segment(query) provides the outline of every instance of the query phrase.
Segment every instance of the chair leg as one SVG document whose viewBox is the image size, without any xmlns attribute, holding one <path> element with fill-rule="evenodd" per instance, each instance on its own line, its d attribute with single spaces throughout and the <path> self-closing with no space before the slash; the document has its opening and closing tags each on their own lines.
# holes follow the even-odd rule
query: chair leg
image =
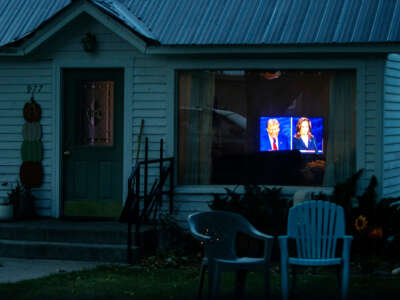
<svg viewBox="0 0 400 300">
<path fill-rule="evenodd" d="M 336 298 L 339 299 L 341 298 L 342 292 L 342 265 L 341 267 L 340 265 L 336 267 L 336 271 L 337 281 L 338 282 L 337 287 L 338 293 Z"/>
<path fill-rule="evenodd" d="M 206 264 L 202 264 L 201 266 L 200 275 L 200 280 L 198 288 L 198 293 L 197 300 L 200 300 L 202 297 L 202 290 L 204 282 L 205 271 L 206 271 L 207 266 Z"/>
<path fill-rule="evenodd" d="M 269 265 L 267 265 L 264 270 L 264 283 L 265 295 L 265 299 L 271 299 L 271 295 L 270 280 L 270 269 Z"/>
<path fill-rule="evenodd" d="M 245 291 L 245 284 L 246 280 L 247 272 L 246 270 L 238 270 L 237 272 L 236 270 L 235 287 L 235 298 L 238 299 L 243 299 Z"/>
<path fill-rule="evenodd" d="M 209 289 L 209 299 L 213 300 L 218 298 L 219 289 L 220 281 L 220 267 L 215 263 L 209 263 Z"/>
<path fill-rule="evenodd" d="M 294 296 L 294 295 L 296 287 L 296 283 L 297 267 L 294 265 L 292 265 L 292 279 L 291 296 L 295 297 Z"/>
<path fill-rule="evenodd" d="M 342 267 L 341 278 L 341 296 L 342 300 L 346 300 L 347 298 L 348 291 L 349 273 L 349 265 L 348 263 L 344 263 Z"/>
<path fill-rule="evenodd" d="M 289 290 L 288 283 L 289 278 L 288 277 L 288 264 L 286 260 L 281 259 L 281 291 L 283 300 L 288 300 L 288 294 Z"/>
</svg>

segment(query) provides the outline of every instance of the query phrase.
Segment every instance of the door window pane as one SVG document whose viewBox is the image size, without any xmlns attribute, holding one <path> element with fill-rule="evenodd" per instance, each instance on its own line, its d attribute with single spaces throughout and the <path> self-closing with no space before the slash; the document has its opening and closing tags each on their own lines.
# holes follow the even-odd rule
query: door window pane
<svg viewBox="0 0 400 300">
<path fill-rule="evenodd" d="M 113 126 L 114 122 L 114 81 L 85 81 L 80 81 L 78 105 L 78 113 L 80 122 L 77 128 L 77 135 L 80 146 L 113 146 L 113 142 L 114 130 Z"/>
</svg>

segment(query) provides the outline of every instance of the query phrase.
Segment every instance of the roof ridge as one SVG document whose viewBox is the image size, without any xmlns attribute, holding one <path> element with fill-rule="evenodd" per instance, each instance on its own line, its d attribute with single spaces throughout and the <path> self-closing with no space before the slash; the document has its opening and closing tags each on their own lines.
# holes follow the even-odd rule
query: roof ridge
<svg viewBox="0 0 400 300">
<path fill-rule="evenodd" d="M 149 39 L 158 40 L 152 31 L 137 17 L 123 4 L 117 0 L 89 0 L 94 4 L 104 9 L 118 18 L 125 22 L 127 25 L 140 34 Z"/>
</svg>

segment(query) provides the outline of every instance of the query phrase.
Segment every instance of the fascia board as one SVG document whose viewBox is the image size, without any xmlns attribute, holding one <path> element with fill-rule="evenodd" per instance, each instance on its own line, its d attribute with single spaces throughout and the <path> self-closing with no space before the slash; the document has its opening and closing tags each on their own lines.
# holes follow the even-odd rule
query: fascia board
<svg viewBox="0 0 400 300">
<path fill-rule="evenodd" d="M 389 44 L 339 45 L 314 45 L 310 46 L 302 45 L 273 45 L 265 46 L 261 45 L 237 46 L 203 46 L 199 45 L 195 46 L 149 46 L 146 50 L 146 54 L 155 55 L 168 55 L 217 54 L 312 54 L 335 53 L 396 53 L 400 52 L 400 44 L 398 43 Z"/>
</svg>

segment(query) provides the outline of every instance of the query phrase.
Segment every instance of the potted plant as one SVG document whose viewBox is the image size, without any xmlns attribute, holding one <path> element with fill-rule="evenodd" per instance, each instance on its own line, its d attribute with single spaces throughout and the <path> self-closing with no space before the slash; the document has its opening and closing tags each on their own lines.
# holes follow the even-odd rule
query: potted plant
<svg viewBox="0 0 400 300">
<path fill-rule="evenodd" d="M 0 201 L 0 220 L 21 219 L 27 219 L 36 217 L 34 206 L 35 197 L 32 193 L 31 189 L 25 186 L 18 181 L 17 181 L 15 185 L 11 183 L 11 189 L 8 193 L 7 197 Z M 10 183 L 6 182 L 1 185 L 5 187 Z"/>
<path fill-rule="evenodd" d="M 21 187 L 19 183 L 17 182 L 14 188 L 11 184 L 11 189 L 7 196 L 0 202 L 0 220 L 9 220 L 13 219 L 14 215 L 14 209 L 16 202 L 19 198 L 21 193 Z M 3 187 L 7 187 L 10 183 L 6 182 L 2 184 Z"/>
</svg>

